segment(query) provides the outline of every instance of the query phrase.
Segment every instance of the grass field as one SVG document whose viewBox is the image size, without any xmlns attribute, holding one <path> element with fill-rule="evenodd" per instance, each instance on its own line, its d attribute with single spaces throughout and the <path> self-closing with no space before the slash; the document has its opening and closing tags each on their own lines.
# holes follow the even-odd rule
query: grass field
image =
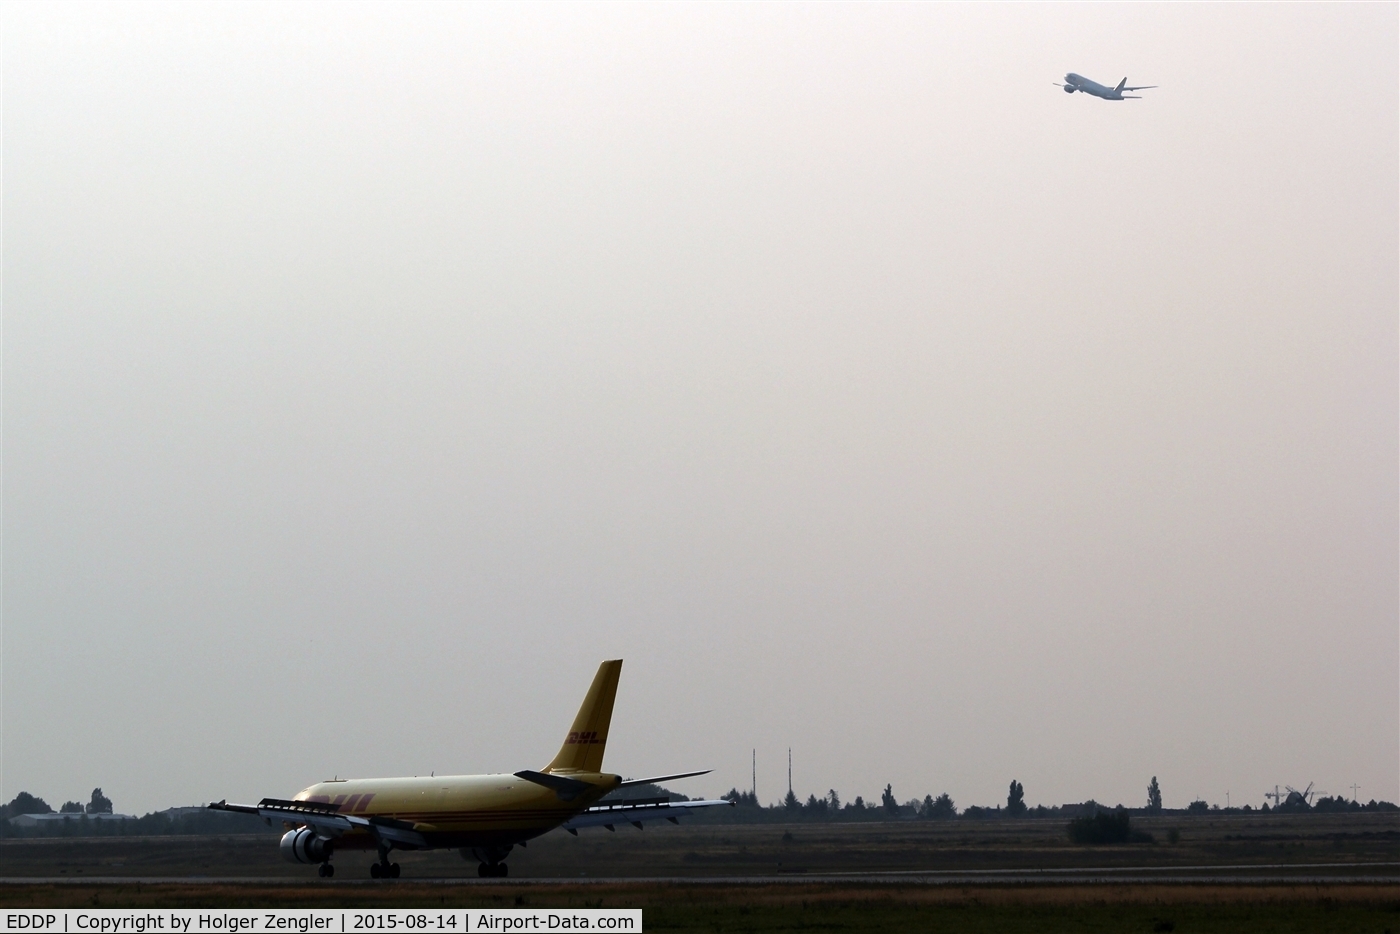
<svg viewBox="0 0 1400 934">
<path fill-rule="evenodd" d="M 1062 821 L 1020 820 L 930 822 L 655 825 L 642 832 L 624 824 L 614 833 L 592 827 L 575 838 L 557 830 L 510 855 L 511 878 L 764 876 L 777 874 L 1028 869 L 1143 866 L 1154 867 L 1258 864 L 1289 865 L 1400 860 L 1400 814 L 1358 814 L 1136 819 L 1133 826 L 1155 835 L 1156 843 L 1097 847 L 1070 844 Z M 56 838 L 0 841 L 0 877 L 192 876 L 308 879 L 315 869 L 283 862 L 278 853 L 276 834 L 220 837 Z M 448 851 L 396 853 L 405 879 L 475 877 L 477 864 Z M 371 853 L 347 852 L 336 855 L 337 879 L 367 879 Z M 1173 828 L 1180 834 L 1178 843 L 1167 842 Z"/>
<path fill-rule="evenodd" d="M 964 888 L 915 886 L 663 884 L 640 882 L 581 886 L 556 884 L 528 886 L 397 883 L 385 885 L 147 884 L 2 885 L 0 907 L 123 908 L 333 907 L 348 910 L 393 907 L 595 907 L 642 908 L 647 931 L 709 932 L 820 931 L 919 932 L 1236 932 L 1400 932 L 1400 885 L 1263 886 L 1021 886 Z"/>
<path fill-rule="evenodd" d="M 287 864 L 278 856 L 276 836 L 12 839 L 0 843 L 0 903 L 5 907 L 335 907 L 641 907 L 650 931 L 1211 932 L 1257 931 L 1400 932 L 1400 868 L 1373 865 L 1400 860 L 1400 816 L 1374 815 L 1238 816 L 1134 821 L 1157 842 L 1107 847 L 1073 846 L 1061 821 L 903 822 L 863 824 L 699 825 L 549 835 L 510 856 L 512 883 L 475 881 L 475 865 L 450 852 L 396 854 L 404 876 L 393 882 L 370 882 L 367 853 L 338 853 L 335 881 L 318 880 L 312 867 Z M 1137 867 L 1235 867 L 1266 864 L 1268 876 L 1326 876 L 1325 884 L 1274 883 L 929 885 L 861 879 L 859 873 Z M 102 878 L 190 880 L 179 883 L 126 881 L 102 883 Z M 740 884 L 714 880 L 724 877 L 783 878 Z M 1381 883 L 1347 881 L 1348 876 L 1385 877 Z M 853 873 L 837 881 L 817 881 L 815 875 Z M 200 883 L 199 876 L 251 881 Z M 22 881 L 41 877 L 65 880 L 59 884 Z M 1228 869 L 1235 878 L 1251 871 Z"/>
</svg>

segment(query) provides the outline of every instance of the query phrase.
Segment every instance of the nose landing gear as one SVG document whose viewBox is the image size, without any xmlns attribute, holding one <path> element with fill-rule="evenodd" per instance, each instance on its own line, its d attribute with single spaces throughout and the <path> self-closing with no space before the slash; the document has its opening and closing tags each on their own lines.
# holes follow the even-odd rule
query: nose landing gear
<svg viewBox="0 0 1400 934">
<path fill-rule="evenodd" d="M 318 868 L 318 875 L 323 878 L 329 878 L 334 876 L 334 866 L 328 861 L 320 864 Z"/>
</svg>

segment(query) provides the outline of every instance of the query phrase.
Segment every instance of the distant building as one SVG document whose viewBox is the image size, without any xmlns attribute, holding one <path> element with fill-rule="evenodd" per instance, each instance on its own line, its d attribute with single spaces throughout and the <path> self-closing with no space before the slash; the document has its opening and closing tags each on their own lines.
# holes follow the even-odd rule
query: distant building
<svg viewBox="0 0 1400 934">
<path fill-rule="evenodd" d="M 79 822 L 85 819 L 89 821 L 112 821 L 135 820 L 135 816 L 111 813 L 95 813 L 91 814 L 71 813 L 49 813 L 47 814 L 26 814 L 18 815 L 8 818 L 10 824 L 17 827 L 29 828 L 45 826 L 50 826 L 58 822 L 69 821 Z"/>
<path fill-rule="evenodd" d="M 187 806 L 185 807 L 173 807 L 165 809 L 156 813 L 166 816 L 170 820 L 174 821 L 186 816 L 203 813 L 210 813 L 206 806 Z"/>
</svg>

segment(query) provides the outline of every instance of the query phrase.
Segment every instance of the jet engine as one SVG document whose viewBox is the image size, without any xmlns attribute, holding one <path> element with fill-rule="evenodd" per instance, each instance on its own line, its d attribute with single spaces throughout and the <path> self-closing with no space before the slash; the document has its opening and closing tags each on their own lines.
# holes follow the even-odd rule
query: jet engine
<svg viewBox="0 0 1400 934">
<path fill-rule="evenodd" d="M 1064 92 L 1071 94 L 1075 92 L 1075 87 L 1067 84 L 1063 86 Z"/>
<path fill-rule="evenodd" d="M 302 827 L 288 832 L 281 838 L 280 848 L 283 858 L 291 862 L 310 864 L 324 863 L 330 856 L 332 851 L 332 840 L 318 835 L 312 828 Z"/>
<path fill-rule="evenodd" d="M 514 848 L 512 844 L 501 845 L 469 849 L 463 848 L 460 852 L 462 858 L 468 860 L 475 859 L 484 863 L 496 863 L 505 859 Z"/>
<path fill-rule="evenodd" d="M 487 878 L 492 877 L 503 878 L 508 875 L 508 867 L 503 861 L 513 848 L 512 844 L 500 845 L 460 850 L 463 858 L 469 860 L 474 858 L 479 860 L 478 873 L 480 877 Z"/>
</svg>

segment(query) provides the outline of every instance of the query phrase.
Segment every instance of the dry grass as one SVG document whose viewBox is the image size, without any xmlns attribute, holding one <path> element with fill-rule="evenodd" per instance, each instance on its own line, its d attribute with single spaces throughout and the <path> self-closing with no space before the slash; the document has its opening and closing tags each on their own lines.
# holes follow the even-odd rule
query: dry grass
<svg viewBox="0 0 1400 934">
<path fill-rule="evenodd" d="M 1101 847 L 1071 845 L 1063 821 L 1021 820 L 839 824 L 719 824 L 659 825 L 640 832 L 624 825 L 615 833 L 590 828 L 576 838 L 562 833 L 549 834 L 510 856 L 512 878 L 522 878 L 755 876 L 804 871 L 814 873 L 989 870 L 1143 866 L 1160 868 L 1191 865 L 1375 862 L 1400 859 L 1400 814 L 1249 816 L 1135 819 L 1134 827 L 1155 834 L 1157 843 Z M 313 870 L 281 861 L 275 835 L 211 838 L 180 837 L 23 840 L 0 840 L 0 877 L 188 876 L 308 879 Z M 398 853 L 405 880 L 430 878 L 475 878 L 476 866 L 451 852 Z M 369 853 L 341 853 L 336 858 L 339 879 L 368 878 Z M 1171 829 L 1181 833 L 1177 845 L 1166 842 Z"/>
<path fill-rule="evenodd" d="M 1400 931 L 1400 884 L 1267 885 L 1147 885 L 934 887 L 917 885 L 629 883 L 503 885 L 398 883 L 384 884 L 0 884 L 0 905 L 6 908 L 206 908 L 287 907 L 355 910 L 385 908 L 642 907 L 646 930 L 684 932 L 773 932 L 799 930 L 857 931 L 890 934 L 918 931 L 1013 934 L 1168 932 L 1219 934 L 1253 931 L 1358 933 Z"/>
<path fill-rule="evenodd" d="M 647 931 L 766 932 L 805 930 L 895 932 L 1106 932 L 1360 932 L 1400 934 L 1400 880 L 1383 884 L 1217 883 L 936 885 L 868 880 L 814 881 L 823 873 L 1211 866 L 1270 864 L 1270 876 L 1316 876 L 1307 864 L 1373 863 L 1400 859 L 1400 817 L 1393 815 L 1215 817 L 1133 822 L 1157 836 L 1157 843 L 1094 848 L 1069 844 L 1063 821 L 914 822 L 858 824 L 709 824 L 547 836 L 510 856 L 512 883 L 477 881 L 474 864 L 450 852 L 397 854 L 404 876 L 393 882 L 370 882 L 368 853 L 337 853 L 337 880 L 319 881 L 310 867 L 284 863 L 278 855 L 276 836 L 5 840 L 0 846 L 0 904 L 7 908 L 180 908 L 311 907 L 352 910 L 382 908 L 635 907 L 644 909 Z M 1337 868 L 1325 874 L 1400 875 L 1394 868 Z M 189 883 L 97 882 L 102 878 L 191 878 Z M 251 880 L 247 883 L 198 883 L 192 876 Z M 23 877 L 60 877 L 73 882 L 23 884 Z M 706 877 L 769 877 L 740 885 Z M 1172 828 L 1180 830 L 1179 844 L 1166 843 Z M 668 876 L 695 881 L 647 881 Z"/>
<path fill-rule="evenodd" d="M 1318 902 L 1393 906 L 1400 912 L 1400 883 L 1273 884 L 1049 885 L 944 886 L 842 883 L 801 884 L 615 883 L 510 885 L 433 883 L 317 883 L 311 884 L 219 883 L 214 884 L 168 883 L 91 884 L 85 883 L 0 884 L 0 907 L 336 907 L 495 907 L 523 904 L 544 907 L 589 907 L 600 903 L 617 907 L 673 907 L 690 904 L 718 907 L 779 907 L 851 904 L 1024 906 L 1305 904 Z"/>
</svg>

